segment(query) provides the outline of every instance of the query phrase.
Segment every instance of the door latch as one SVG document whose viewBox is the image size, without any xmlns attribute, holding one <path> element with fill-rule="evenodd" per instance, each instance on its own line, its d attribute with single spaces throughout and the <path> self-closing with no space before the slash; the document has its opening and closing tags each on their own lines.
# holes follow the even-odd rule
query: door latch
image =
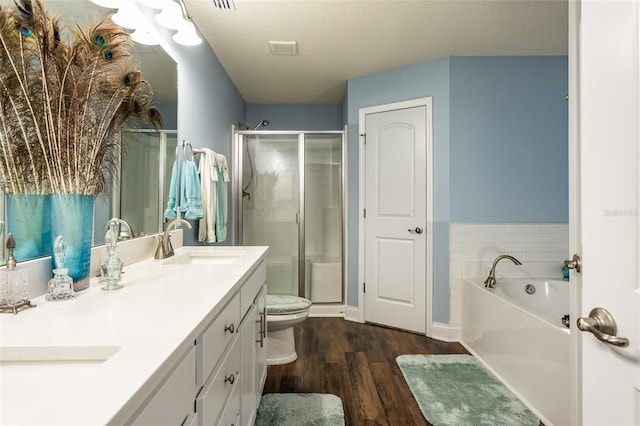
<svg viewBox="0 0 640 426">
<path fill-rule="evenodd" d="M 573 269 L 580 274 L 582 265 L 580 256 L 576 254 L 574 254 L 572 260 L 565 260 L 563 265 L 570 269 Z"/>
</svg>

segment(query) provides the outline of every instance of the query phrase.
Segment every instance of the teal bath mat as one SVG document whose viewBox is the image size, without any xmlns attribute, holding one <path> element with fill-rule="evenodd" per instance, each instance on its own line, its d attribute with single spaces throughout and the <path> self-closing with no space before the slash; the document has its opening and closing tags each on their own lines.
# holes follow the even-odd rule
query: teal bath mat
<svg viewBox="0 0 640 426">
<path fill-rule="evenodd" d="M 257 411 L 255 426 L 344 426 L 345 422 L 342 401 L 338 396 L 330 394 L 302 393 L 272 393 L 263 395 Z"/>
<path fill-rule="evenodd" d="M 396 360 L 425 418 L 435 426 L 477 426 L 481 425 L 494 426 L 498 425 L 511 426 L 538 426 L 541 421 L 524 404 L 477 360 L 471 355 L 400 355 Z"/>
</svg>

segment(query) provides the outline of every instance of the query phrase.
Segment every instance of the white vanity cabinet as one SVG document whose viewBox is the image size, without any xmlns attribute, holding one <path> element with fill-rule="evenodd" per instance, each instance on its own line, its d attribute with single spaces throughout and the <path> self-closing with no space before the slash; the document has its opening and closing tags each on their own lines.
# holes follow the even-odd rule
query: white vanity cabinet
<svg viewBox="0 0 640 426">
<path fill-rule="evenodd" d="M 253 424 L 266 376 L 266 284 L 266 267 L 264 262 L 260 262 L 223 308 L 196 338 L 195 343 L 174 367 L 148 404 L 134 421 L 134 425 L 213 425 L 236 426 Z"/>
<path fill-rule="evenodd" d="M 192 346 L 178 363 L 160 388 L 133 423 L 135 425 L 148 425 L 173 424 L 177 425 L 188 424 L 188 420 L 195 417 L 195 413 L 193 413 L 193 401 L 197 390 L 195 380 L 196 354 L 195 346 Z"/>
<path fill-rule="evenodd" d="M 256 411 L 258 407 L 266 378 L 266 285 L 262 285 L 243 319 L 241 326 L 242 346 L 242 359 L 241 394 L 242 402 L 241 425 L 252 426 L 255 420 Z"/>
</svg>

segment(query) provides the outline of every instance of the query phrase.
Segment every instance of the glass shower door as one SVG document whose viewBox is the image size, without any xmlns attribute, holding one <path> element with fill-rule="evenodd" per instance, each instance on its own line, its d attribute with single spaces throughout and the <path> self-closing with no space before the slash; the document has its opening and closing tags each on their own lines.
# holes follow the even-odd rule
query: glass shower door
<svg viewBox="0 0 640 426">
<path fill-rule="evenodd" d="M 343 239 L 342 216 L 342 175 L 342 134 L 306 134 L 304 142 L 304 214 L 305 296 L 314 303 L 343 303 L 343 280 L 342 243 Z"/>
<path fill-rule="evenodd" d="M 299 295 L 298 280 L 299 233 L 298 228 L 300 195 L 299 136 L 283 134 L 273 135 L 257 134 L 255 135 L 243 135 L 242 152 L 242 222 L 241 245 L 268 245 L 270 248 L 266 256 L 268 294 L 278 294 Z"/>
</svg>

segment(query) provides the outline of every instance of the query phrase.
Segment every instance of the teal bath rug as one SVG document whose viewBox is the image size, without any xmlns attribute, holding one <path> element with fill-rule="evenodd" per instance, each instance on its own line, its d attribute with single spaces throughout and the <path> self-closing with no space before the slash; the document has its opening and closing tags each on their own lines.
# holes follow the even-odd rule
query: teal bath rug
<svg viewBox="0 0 640 426">
<path fill-rule="evenodd" d="M 304 393 L 270 393 L 262 396 L 257 412 L 255 426 L 344 426 L 345 422 L 342 401 L 338 396 L 330 394 Z"/>
<path fill-rule="evenodd" d="M 540 420 L 523 403 L 474 357 L 469 355 L 400 355 L 396 360 L 425 418 L 435 426 L 477 426 L 481 425 L 494 426 L 539 426 Z"/>
</svg>

